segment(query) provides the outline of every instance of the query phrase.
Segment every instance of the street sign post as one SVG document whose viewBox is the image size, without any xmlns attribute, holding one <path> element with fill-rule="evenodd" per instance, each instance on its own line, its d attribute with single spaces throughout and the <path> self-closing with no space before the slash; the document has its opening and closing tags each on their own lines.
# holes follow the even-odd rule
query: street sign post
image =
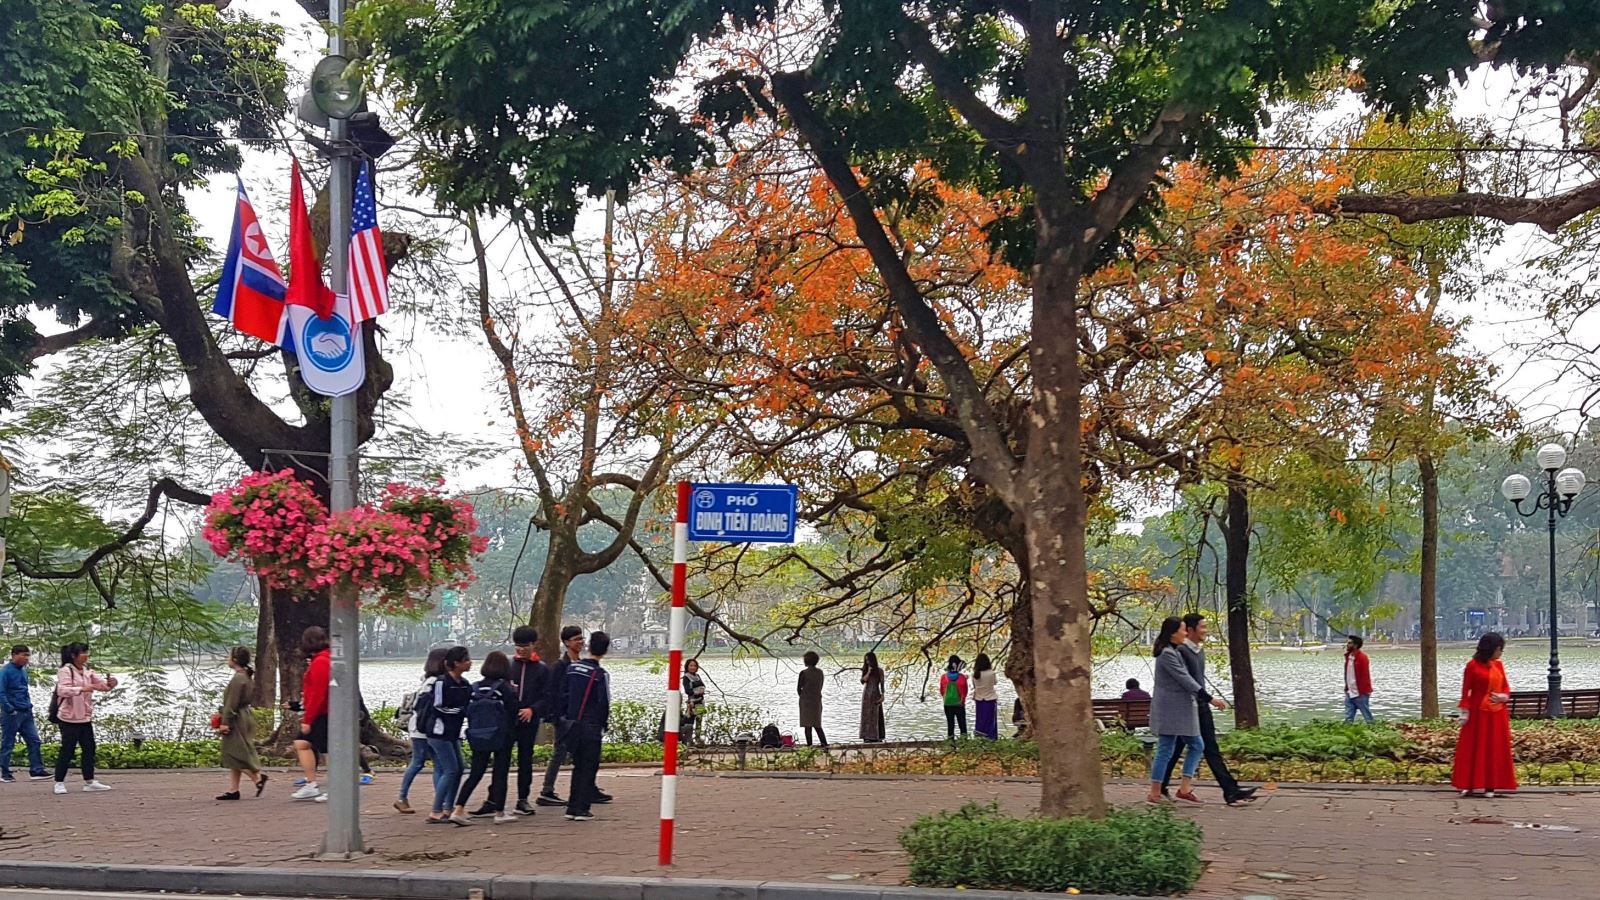
<svg viewBox="0 0 1600 900">
<path fill-rule="evenodd" d="M 744 543 L 793 543 L 796 529 L 797 489 L 794 485 L 716 484 L 677 483 L 675 517 L 667 695 L 663 737 L 664 751 L 658 864 L 671 865 L 677 789 L 677 757 L 681 716 L 681 679 L 687 615 L 687 558 L 689 541 Z"/>
<path fill-rule="evenodd" d="M 746 543 L 755 542 L 792 543 L 795 537 L 797 498 L 797 487 L 791 485 L 718 484 L 692 484 L 688 536 L 690 541 Z"/>
</svg>

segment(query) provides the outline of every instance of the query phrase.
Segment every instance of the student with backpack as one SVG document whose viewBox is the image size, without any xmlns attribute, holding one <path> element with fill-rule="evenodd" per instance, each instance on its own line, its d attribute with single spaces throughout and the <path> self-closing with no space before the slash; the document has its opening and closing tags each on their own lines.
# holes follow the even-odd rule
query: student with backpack
<svg viewBox="0 0 1600 900">
<path fill-rule="evenodd" d="M 954 741 L 958 724 L 962 738 L 968 735 L 965 708 L 965 703 L 968 693 L 968 679 L 961 671 L 964 664 L 959 655 L 951 655 L 948 661 L 947 670 L 942 674 L 939 685 L 947 726 L 947 735 L 950 740 Z"/>
<path fill-rule="evenodd" d="M 570 752 L 568 742 L 564 739 L 566 692 L 566 670 L 574 663 L 579 661 L 585 645 L 584 631 L 580 626 L 569 625 L 562 628 L 560 637 L 564 650 L 561 658 L 551 669 L 548 680 L 550 686 L 546 704 L 554 735 L 551 758 L 545 774 L 543 786 L 535 802 L 539 806 L 560 807 L 569 805 L 556 792 L 555 787 L 561 766 L 565 763 Z M 614 799 L 608 794 L 596 789 L 593 803 L 610 803 Z"/>
<path fill-rule="evenodd" d="M 505 810 L 510 759 L 512 722 L 518 699 L 510 683 L 511 663 L 503 652 L 493 651 L 487 655 L 480 669 L 481 679 L 475 684 L 466 712 L 466 737 L 473 752 L 470 774 L 459 792 L 452 819 L 465 817 L 468 800 L 491 766 L 493 772 L 488 797 L 480 808 L 471 813 L 472 817 L 493 817 L 497 825 L 515 821 L 516 815 Z"/>
<path fill-rule="evenodd" d="M 405 729 L 411 744 L 411 760 L 402 778 L 394 807 L 400 814 L 414 814 L 414 810 L 408 803 L 409 792 L 413 782 L 430 757 L 427 734 L 423 729 L 423 712 L 430 702 L 433 684 L 443 673 L 447 648 L 439 647 L 430 651 L 424 666 L 423 677 L 418 689 L 404 698 L 397 713 L 397 720 Z"/>
<path fill-rule="evenodd" d="M 598 797 L 596 778 L 603 750 L 603 736 L 609 725 L 610 698 L 608 674 L 600 664 L 609 649 L 610 638 L 604 631 L 595 631 L 589 637 L 589 658 L 576 661 L 567 666 L 565 675 L 566 693 L 565 713 L 562 731 L 573 759 L 573 772 L 565 818 L 571 821 L 587 821 L 593 818 L 591 805 Z"/>
<path fill-rule="evenodd" d="M 463 762 L 460 746 L 462 727 L 474 690 L 464 676 L 471 668 L 470 652 L 465 646 L 456 646 L 447 651 L 442 675 L 435 682 L 425 709 L 423 728 L 428 737 L 429 751 L 435 766 L 435 795 L 431 813 L 425 820 L 425 824 L 452 824 L 469 827 L 472 823 L 466 816 L 450 815 L 461 782 Z"/>
</svg>

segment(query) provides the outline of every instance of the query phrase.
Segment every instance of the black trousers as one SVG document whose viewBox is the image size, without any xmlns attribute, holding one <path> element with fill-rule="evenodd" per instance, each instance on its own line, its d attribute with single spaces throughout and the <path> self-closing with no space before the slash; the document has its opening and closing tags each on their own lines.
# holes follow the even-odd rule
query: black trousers
<svg viewBox="0 0 1600 900">
<path fill-rule="evenodd" d="M 539 720 L 527 723 L 517 722 L 513 727 L 512 740 L 517 759 L 518 802 L 527 801 L 530 796 L 533 780 L 533 753 L 539 729 Z"/>
<path fill-rule="evenodd" d="M 562 730 L 558 724 L 552 728 L 553 738 L 551 758 L 546 770 L 543 784 L 542 793 L 554 795 L 556 791 L 556 784 L 561 767 L 566 763 L 570 753 L 569 742 L 564 738 Z M 569 780 L 569 794 L 571 785 Z"/>
<path fill-rule="evenodd" d="M 505 808 L 511 750 L 511 743 L 507 739 L 499 748 L 485 752 L 473 751 L 470 773 L 460 790 L 456 802 L 458 806 L 465 806 L 486 772 L 493 767 L 487 805 L 496 811 L 503 812 Z"/>
<path fill-rule="evenodd" d="M 598 735 L 576 733 L 569 739 L 571 756 L 573 761 L 573 773 L 569 789 L 567 815 L 590 813 L 592 802 L 597 794 L 596 778 L 602 756 L 602 738 Z"/>
<path fill-rule="evenodd" d="M 1222 791 L 1225 801 L 1231 802 L 1238 795 L 1239 785 L 1236 779 L 1232 776 L 1220 751 L 1211 707 L 1207 704 L 1199 704 L 1199 721 L 1204 748 L 1204 757 L 1207 764 Z M 1163 777 L 1163 793 L 1165 793 L 1173 773 L 1183 756 L 1184 748 L 1181 744 L 1168 765 Z"/>
<path fill-rule="evenodd" d="M 55 767 L 54 780 L 59 783 L 65 781 L 66 775 L 72 763 L 75 752 L 81 753 L 81 772 L 85 782 L 94 781 L 96 757 L 96 744 L 93 723 L 75 723 L 62 721 L 59 726 L 61 745 Z"/>
<path fill-rule="evenodd" d="M 807 747 L 813 745 L 813 731 L 814 731 L 818 742 L 825 748 L 829 746 L 822 726 L 804 726 L 803 730 Z"/>
<path fill-rule="evenodd" d="M 943 707 L 947 725 L 947 737 L 954 739 L 958 725 L 961 734 L 964 738 L 968 735 L 965 705 L 952 706 L 947 705 Z"/>
</svg>

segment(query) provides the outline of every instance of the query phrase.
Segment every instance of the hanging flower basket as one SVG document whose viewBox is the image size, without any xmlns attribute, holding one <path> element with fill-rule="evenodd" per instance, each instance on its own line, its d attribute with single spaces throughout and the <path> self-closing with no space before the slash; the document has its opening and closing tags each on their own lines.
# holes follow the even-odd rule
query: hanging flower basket
<svg viewBox="0 0 1600 900">
<path fill-rule="evenodd" d="M 362 595 L 366 605 L 381 612 L 416 608 L 419 599 L 432 591 L 429 539 L 408 517 L 363 505 L 334 515 L 310 537 L 308 560 L 315 586 L 321 588 L 353 588 Z"/>
<path fill-rule="evenodd" d="M 445 498 L 436 489 L 391 483 L 386 486 L 380 506 L 384 511 L 405 517 L 419 530 L 426 540 L 431 570 L 428 575 L 429 589 L 440 587 L 465 588 L 474 578 L 472 568 L 473 558 L 487 550 L 487 538 L 476 535 L 477 523 L 471 505 L 463 499 Z"/>
<path fill-rule="evenodd" d="M 204 537 L 219 556 L 241 562 L 275 588 L 296 588 L 304 586 L 309 574 L 306 565 L 306 553 L 311 537 L 328 519 L 327 508 L 309 485 L 286 470 L 274 473 L 251 473 L 234 486 L 214 494 L 205 516 Z"/>
</svg>

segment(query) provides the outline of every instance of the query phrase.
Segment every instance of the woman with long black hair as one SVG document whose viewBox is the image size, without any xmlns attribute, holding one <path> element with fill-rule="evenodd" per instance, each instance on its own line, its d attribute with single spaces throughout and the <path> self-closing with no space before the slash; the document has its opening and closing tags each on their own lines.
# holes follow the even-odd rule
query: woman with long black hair
<svg viewBox="0 0 1600 900">
<path fill-rule="evenodd" d="M 1151 770 L 1151 785 L 1146 801 L 1154 804 L 1162 801 L 1161 789 L 1168 765 L 1180 745 L 1185 747 L 1180 787 L 1175 795 L 1178 800 L 1194 804 L 1203 803 L 1193 792 L 1193 782 L 1203 755 L 1203 748 L 1197 702 L 1209 703 L 1219 710 L 1226 709 L 1226 703 L 1219 698 L 1212 698 L 1192 676 L 1178 648 L 1189 634 L 1182 618 L 1169 617 L 1164 620 L 1152 650 L 1155 662 L 1150 721 L 1150 729 L 1159 739 Z"/>
<path fill-rule="evenodd" d="M 974 662 L 972 677 L 972 694 L 975 705 L 975 718 L 974 731 L 977 736 L 990 740 L 998 740 L 998 695 L 997 688 L 998 674 L 986 653 L 979 653 Z"/>
<path fill-rule="evenodd" d="M 885 674 L 874 652 L 867 652 L 864 657 L 861 673 L 862 694 L 859 731 L 860 739 L 864 742 L 880 742 L 885 739 L 886 725 L 884 712 Z"/>
<path fill-rule="evenodd" d="M 1464 669 L 1461 701 L 1462 719 L 1452 772 L 1452 784 L 1465 797 L 1479 794 L 1491 798 L 1498 792 L 1515 791 L 1518 787 L 1512 750 L 1509 707 L 1510 689 L 1501 659 L 1506 640 L 1499 633 L 1489 632 L 1481 637 L 1474 655 Z"/>
</svg>

